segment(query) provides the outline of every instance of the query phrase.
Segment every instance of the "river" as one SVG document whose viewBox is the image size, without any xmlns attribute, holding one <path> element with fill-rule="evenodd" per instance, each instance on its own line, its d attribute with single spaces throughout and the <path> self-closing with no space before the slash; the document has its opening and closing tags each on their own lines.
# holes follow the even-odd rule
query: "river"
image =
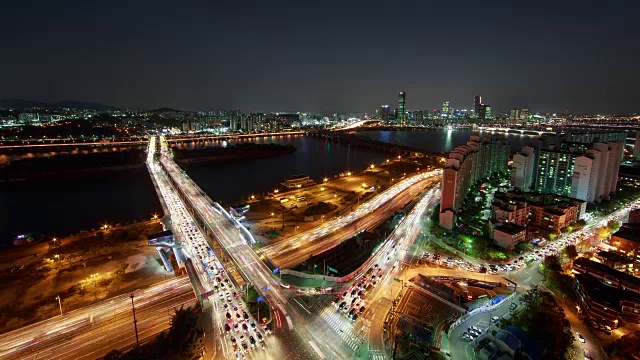
<svg viewBox="0 0 640 360">
<path fill-rule="evenodd" d="M 48 236 L 61 236 L 84 229 L 97 228 L 102 222 L 115 223 L 146 219 L 162 210 L 146 168 L 142 167 L 138 170 L 109 172 L 79 177 L 49 178 L 45 180 L 19 182 L 11 184 L 0 184 L 0 244 L 7 244 L 18 234 L 30 232 L 42 233 Z M 357 171 L 365 169 L 369 164 L 382 162 L 389 154 L 327 142 L 317 138 L 290 135 L 256 139 L 260 143 L 290 144 L 298 148 L 295 153 L 237 163 L 209 165 L 202 163 L 193 164 L 185 168 L 188 174 L 215 200 L 227 203 L 238 201 L 252 194 L 265 193 L 273 189 L 287 176 L 295 174 L 306 174 L 316 181 L 348 170 Z M 446 152 L 467 141 L 472 132 L 467 130 L 433 130 L 419 132 L 365 131 L 360 134 L 379 140 L 411 146 L 433 152 Z M 533 138 L 529 136 L 509 135 L 513 151 L 517 150 Z M 210 143 L 209 146 L 222 146 L 232 144 L 219 141 Z"/>
</svg>

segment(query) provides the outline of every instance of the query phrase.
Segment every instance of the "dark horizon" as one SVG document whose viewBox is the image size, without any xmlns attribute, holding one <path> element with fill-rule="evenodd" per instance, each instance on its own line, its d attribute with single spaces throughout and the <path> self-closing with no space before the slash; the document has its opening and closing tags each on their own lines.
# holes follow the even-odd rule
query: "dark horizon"
<svg viewBox="0 0 640 360">
<path fill-rule="evenodd" d="M 640 3 L 621 0 L 604 3 L 585 1 L 518 3 L 503 1 L 480 5 L 475 1 L 464 0 L 457 3 L 411 4 L 324 2 L 320 4 L 260 2 L 202 4 L 190 2 L 175 8 L 173 2 L 110 2 L 108 8 L 78 1 L 66 2 L 64 7 L 50 2 L 12 3 L 0 16 L 0 31 L 6 55 L 2 57 L 2 85 L 0 97 L 54 102 L 66 99 L 101 103 L 121 108 L 173 108 L 182 110 L 239 109 L 245 112 L 301 111 L 319 113 L 342 112 L 372 112 L 384 103 L 394 108 L 399 90 L 407 91 L 407 110 L 439 110 L 443 101 L 449 101 L 453 107 L 471 109 L 474 95 L 479 95 L 499 114 L 517 107 L 529 108 L 531 112 L 625 114 L 638 112 L 634 85 L 640 81 L 640 70 L 635 63 L 640 54 L 639 29 L 631 18 L 640 8 Z"/>
</svg>

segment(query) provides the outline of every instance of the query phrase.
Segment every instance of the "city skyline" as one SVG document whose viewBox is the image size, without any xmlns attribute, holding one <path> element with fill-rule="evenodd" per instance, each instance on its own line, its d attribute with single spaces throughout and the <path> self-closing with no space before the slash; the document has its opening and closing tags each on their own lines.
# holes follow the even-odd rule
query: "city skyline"
<svg viewBox="0 0 640 360">
<path fill-rule="evenodd" d="M 3 58 L 3 86 L 0 98 L 22 98 L 52 101 L 67 99 L 104 102 L 119 107 L 146 108 L 170 107 L 184 110 L 217 109 L 243 109 L 247 111 L 370 112 L 383 104 L 394 103 L 394 94 L 403 89 L 409 94 L 408 109 L 437 109 L 444 100 L 463 108 L 473 108 L 473 96 L 481 94 L 496 112 L 504 113 L 515 107 L 554 113 L 630 113 L 636 111 L 632 88 L 640 76 L 632 61 L 640 52 L 634 40 L 639 35 L 630 18 L 638 4 L 615 2 L 603 6 L 593 1 L 580 3 L 486 4 L 479 8 L 471 1 L 458 4 L 405 4 L 404 17 L 389 17 L 385 5 L 368 3 L 366 7 L 353 4 L 289 5 L 278 3 L 195 5 L 175 9 L 168 3 L 111 4 L 107 9 L 81 3 L 60 6 L 47 2 L 28 5 L 17 4 L 0 16 L 5 45 L 11 55 Z"/>
</svg>

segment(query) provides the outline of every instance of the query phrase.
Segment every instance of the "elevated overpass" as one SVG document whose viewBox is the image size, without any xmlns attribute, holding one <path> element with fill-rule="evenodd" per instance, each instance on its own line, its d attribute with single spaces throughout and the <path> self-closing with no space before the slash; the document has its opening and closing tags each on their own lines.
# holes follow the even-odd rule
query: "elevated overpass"
<svg viewBox="0 0 640 360">
<path fill-rule="evenodd" d="M 184 202 L 189 213 L 197 223 L 213 246 L 212 248 L 222 261 L 227 273 L 238 273 L 245 282 L 255 285 L 255 289 L 264 296 L 271 305 L 279 307 L 284 314 L 288 313 L 282 306 L 288 302 L 273 274 L 249 246 L 254 240 L 250 233 L 218 204 L 213 202 L 173 161 L 166 141 L 161 139 L 160 169 L 167 177 L 172 187 Z"/>
</svg>

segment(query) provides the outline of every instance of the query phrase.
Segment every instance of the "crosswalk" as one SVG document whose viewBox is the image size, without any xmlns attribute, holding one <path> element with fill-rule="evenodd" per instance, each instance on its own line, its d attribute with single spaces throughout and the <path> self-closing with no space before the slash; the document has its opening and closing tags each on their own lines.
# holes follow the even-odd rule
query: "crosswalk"
<svg viewBox="0 0 640 360">
<path fill-rule="evenodd" d="M 384 355 L 386 354 L 380 353 L 371 353 L 370 351 L 369 355 L 370 359 L 373 360 L 385 360 L 389 359 Z"/>
<path fill-rule="evenodd" d="M 334 330 L 343 340 L 347 344 L 355 351 L 363 342 L 363 337 L 353 332 L 353 324 L 343 316 L 337 312 L 333 306 L 325 306 L 325 308 L 321 310 L 320 315 L 328 325 L 328 327 Z"/>
</svg>

